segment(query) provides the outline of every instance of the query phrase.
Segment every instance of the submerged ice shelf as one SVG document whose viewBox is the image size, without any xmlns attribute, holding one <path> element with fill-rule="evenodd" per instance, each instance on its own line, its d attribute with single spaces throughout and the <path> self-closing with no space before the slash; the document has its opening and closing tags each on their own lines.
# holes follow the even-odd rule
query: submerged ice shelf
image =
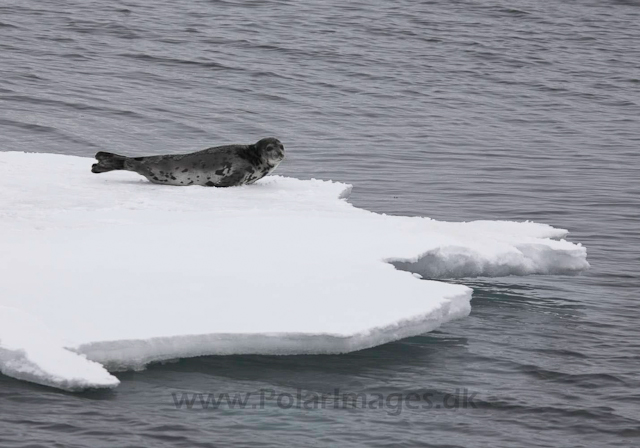
<svg viewBox="0 0 640 448">
<path fill-rule="evenodd" d="M 190 356 L 226 354 L 311 354 L 351 352 L 429 331 L 450 320 L 468 315 L 472 290 L 464 286 L 416 278 L 412 272 L 430 278 L 575 273 L 587 268 L 586 249 L 561 239 L 568 232 L 542 224 L 490 221 L 447 223 L 425 218 L 386 216 L 353 207 L 344 200 L 351 187 L 341 183 L 270 176 L 254 185 L 223 189 L 196 187 L 170 187 L 151 184 L 132 173 L 91 174 L 91 159 L 47 154 L 0 153 L 0 372 L 21 379 L 69 390 L 117 386 L 118 380 L 107 371 L 142 368 L 151 362 Z"/>
</svg>

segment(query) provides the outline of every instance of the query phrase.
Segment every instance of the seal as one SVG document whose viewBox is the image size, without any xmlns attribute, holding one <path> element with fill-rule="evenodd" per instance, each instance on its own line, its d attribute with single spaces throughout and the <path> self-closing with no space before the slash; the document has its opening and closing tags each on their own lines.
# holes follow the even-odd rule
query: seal
<svg viewBox="0 0 640 448">
<path fill-rule="evenodd" d="M 94 157 L 99 161 L 92 166 L 92 173 L 102 173 L 117 170 L 128 170 L 140 174 L 153 183 L 178 186 L 197 185 L 219 187 L 227 187 L 251 184 L 273 171 L 284 158 L 284 147 L 278 139 L 269 137 L 250 145 L 230 145 L 214 147 L 193 153 L 139 157 L 128 157 L 106 152 L 98 152 Z"/>
</svg>

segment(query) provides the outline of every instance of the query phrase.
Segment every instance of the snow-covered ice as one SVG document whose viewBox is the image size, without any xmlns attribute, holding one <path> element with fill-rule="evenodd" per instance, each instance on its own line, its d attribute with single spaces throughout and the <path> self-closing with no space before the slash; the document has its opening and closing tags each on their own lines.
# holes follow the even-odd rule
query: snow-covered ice
<svg viewBox="0 0 640 448">
<path fill-rule="evenodd" d="M 477 276 L 576 273 L 588 267 L 585 247 L 562 240 L 567 232 L 544 224 L 488 221 L 449 223 L 426 218 L 386 216 L 353 207 L 345 199 L 351 186 L 334 182 L 269 176 L 254 185 L 223 189 L 199 187 L 173 187 L 151 184 L 134 173 L 120 172 L 97 175 L 90 173 L 91 159 L 59 155 L 0 152 L 0 372 L 17 378 L 73 391 L 91 387 L 115 387 L 119 381 L 107 371 L 143 368 L 148 362 L 203 355 L 232 354 L 313 354 L 350 352 L 430 331 L 450 320 L 468 315 L 472 290 L 464 286 L 426 279 Z"/>
<path fill-rule="evenodd" d="M 61 341 L 47 329 L 46 325 L 35 316 L 18 309 L 0 306 L 0 372 L 13 377 L 42 384 L 69 390 L 79 390 L 91 387 L 116 387 L 120 382 L 112 375 L 99 363 L 87 360 L 85 356 L 65 349 Z"/>
</svg>

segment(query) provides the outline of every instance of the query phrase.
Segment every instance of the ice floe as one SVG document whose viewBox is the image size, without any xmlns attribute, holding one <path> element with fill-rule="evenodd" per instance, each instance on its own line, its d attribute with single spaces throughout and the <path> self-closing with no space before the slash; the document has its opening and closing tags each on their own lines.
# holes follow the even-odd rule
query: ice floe
<svg viewBox="0 0 640 448">
<path fill-rule="evenodd" d="M 253 185 L 232 188 L 174 187 L 152 184 L 132 173 L 120 172 L 97 175 L 90 173 L 91 159 L 70 156 L 0 152 L 0 372 L 17 378 L 73 391 L 90 387 L 115 387 L 119 381 L 106 370 L 140 369 L 150 362 L 193 356 L 227 354 L 315 354 L 351 352 L 430 331 L 450 320 L 469 315 L 471 290 L 465 286 L 430 280 L 455 277 L 577 273 L 588 267 L 585 247 L 562 240 L 567 232 L 544 224 L 491 221 L 460 223 L 439 222 L 426 218 L 387 216 L 359 209 L 345 201 L 352 187 L 341 183 L 270 176 Z"/>
</svg>

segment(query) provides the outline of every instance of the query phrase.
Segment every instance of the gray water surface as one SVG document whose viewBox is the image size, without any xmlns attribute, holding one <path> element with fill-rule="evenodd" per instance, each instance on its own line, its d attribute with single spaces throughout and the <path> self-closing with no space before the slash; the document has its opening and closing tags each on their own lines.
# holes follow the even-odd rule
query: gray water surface
<svg viewBox="0 0 640 448">
<path fill-rule="evenodd" d="M 139 155 L 196 150 L 225 143 L 249 143 L 270 135 L 280 138 L 289 152 L 278 173 L 301 178 L 333 179 L 354 184 L 351 203 L 373 211 L 454 221 L 484 219 L 532 220 L 571 230 L 570 239 L 587 245 L 592 268 L 582 276 L 514 277 L 455 280 L 475 288 L 471 315 L 431 333 L 355 353 L 337 356 L 239 356 L 194 358 L 117 375 L 123 383 L 114 391 L 71 394 L 0 376 L 0 447 L 21 447 L 404 446 L 463 447 L 637 446 L 640 438 L 640 334 L 638 330 L 640 286 L 640 1 L 519 0 L 399 1 L 86 1 L 0 0 L 0 150 L 45 152 L 89 156 L 100 150 Z M 275 398 L 248 402 L 257 408 L 176 409 L 172 393 L 257 394 L 264 389 Z M 344 406 L 330 400 L 325 408 L 286 407 L 289 394 L 332 394 L 337 387 L 341 393 L 382 394 L 388 402 L 380 409 Z M 399 397 L 431 396 L 432 408 L 406 401 L 397 407 Z M 456 393 L 472 395 L 474 406 L 450 406 Z"/>
</svg>

